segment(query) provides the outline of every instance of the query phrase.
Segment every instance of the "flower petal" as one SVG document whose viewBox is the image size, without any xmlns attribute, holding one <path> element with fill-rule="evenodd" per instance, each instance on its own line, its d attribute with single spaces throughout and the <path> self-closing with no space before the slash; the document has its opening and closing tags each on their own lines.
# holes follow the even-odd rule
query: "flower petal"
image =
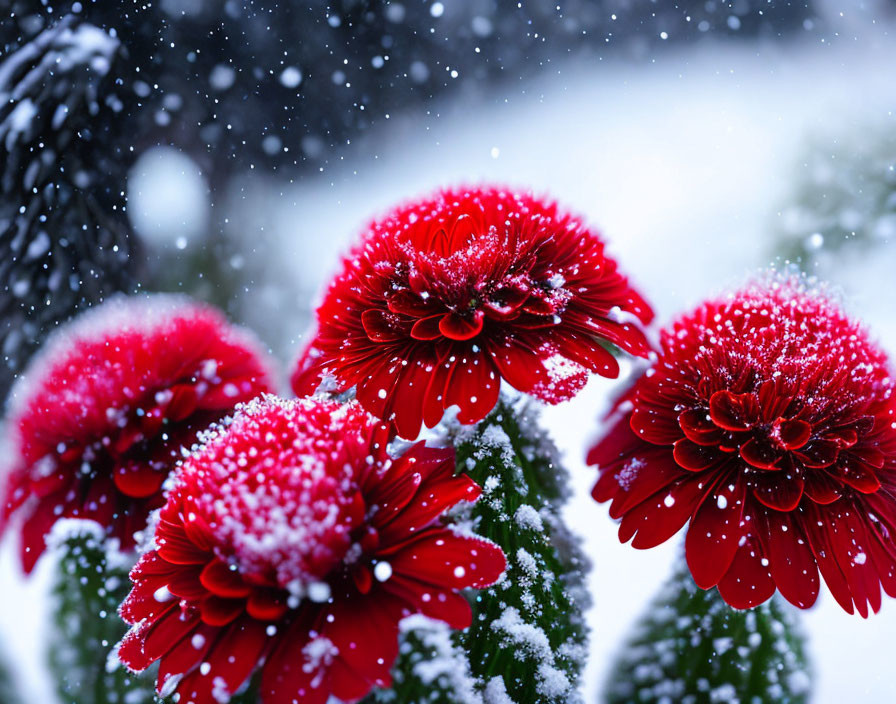
<svg viewBox="0 0 896 704">
<path fill-rule="evenodd" d="M 730 567 L 718 584 L 718 591 L 723 600 L 731 606 L 738 609 L 752 608 L 768 600 L 775 593 L 775 583 L 770 575 L 767 567 L 763 565 L 763 555 L 758 543 L 753 539 L 745 542 L 737 551 Z"/>
<path fill-rule="evenodd" d="M 746 490 L 743 477 L 735 472 L 730 472 L 719 480 L 714 491 L 707 494 L 695 513 L 688 528 L 685 544 L 687 562 L 696 584 L 703 590 L 715 586 L 728 570 L 738 549 L 743 532 L 741 522 L 746 496 Z"/>
<path fill-rule="evenodd" d="M 709 399 L 709 412 L 713 422 L 720 428 L 733 431 L 742 431 L 750 429 L 759 419 L 760 408 L 757 396 L 751 393 L 736 394 L 726 390 L 721 390 L 714 393 Z"/>
</svg>

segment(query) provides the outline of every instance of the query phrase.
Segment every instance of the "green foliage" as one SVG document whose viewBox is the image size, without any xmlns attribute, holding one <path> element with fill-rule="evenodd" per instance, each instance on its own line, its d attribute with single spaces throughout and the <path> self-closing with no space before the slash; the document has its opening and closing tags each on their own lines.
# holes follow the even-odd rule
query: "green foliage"
<svg viewBox="0 0 896 704">
<path fill-rule="evenodd" d="M 827 276 L 828 269 L 839 266 L 845 253 L 854 253 L 858 256 L 867 256 L 868 250 L 887 244 L 896 244 L 896 137 L 889 125 L 879 126 L 872 125 L 840 138 L 817 138 L 808 145 L 801 156 L 794 180 L 795 185 L 787 206 L 783 208 L 777 225 L 778 235 L 775 253 L 799 264 L 807 272 Z"/>
<path fill-rule="evenodd" d="M 154 701 L 153 687 L 148 679 L 136 678 L 109 656 L 112 649 L 125 633 L 126 627 L 117 614 L 117 608 L 127 593 L 130 585 L 127 577 L 129 565 L 121 563 L 114 564 L 107 553 L 103 540 L 92 531 L 85 531 L 66 538 L 59 546 L 59 565 L 53 588 L 55 633 L 50 640 L 49 658 L 61 704 L 147 704 Z"/>
<path fill-rule="evenodd" d="M 509 563 L 503 581 L 476 595 L 473 625 L 458 637 L 468 655 L 472 673 L 488 688 L 503 689 L 518 704 L 574 701 L 585 650 L 586 630 L 582 616 L 588 600 L 582 585 L 587 564 L 562 521 L 559 512 L 568 495 L 568 475 L 559 464 L 556 449 L 534 423 L 534 408 L 524 405 L 517 409 L 503 402 L 458 447 L 458 466 L 483 487 L 483 495 L 470 511 L 476 532 L 502 546 Z"/>
<path fill-rule="evenodd" d="M 468 630 L 452 634 L 444 625 L 423 619 L 407 620 L 392 690 L 374 693 L 367 701 L 407 704 L 569 704 L 581 701 L 576 689 L 585 655 L 586 629 L 582 615 L 589 602 L 583 579 L 588 564 L 559 514 L 568 497 L 568 475 L 559 463 L 556 448 L 537 426 L 533 407 L 512 404 L 504 400 L 489 417 L 472 429 L 454 425 L 449 433 L 457 449 L 458 470 L 471 476 L 484 490 L 477 503 L 459 508 L 452 517 L 455 522 L 498 544 L 506 554 L 509 566 L 502 580 L 491 588 L 470 594 L 474 622 Z"/>
<path fill-rule="evenodd" d="M 752 610 L 740 611 L 730 608 L 713 589 L 705 591 L 695 585 L 682 559 L 673 575 L 636 627 L 635 632 L 612 668 L 605 694 L 607 704 L 656 704 L 673 701 L 682 704 L 804 704 L 809 698 L 810 678 L 802 635 L 793 609 L 776 597 Z"/>
</svg>

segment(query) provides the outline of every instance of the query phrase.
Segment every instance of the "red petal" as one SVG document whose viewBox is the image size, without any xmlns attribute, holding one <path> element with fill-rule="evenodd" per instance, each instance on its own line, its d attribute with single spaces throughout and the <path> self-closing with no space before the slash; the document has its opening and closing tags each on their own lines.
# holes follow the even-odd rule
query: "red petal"
<svg viewBox="0 0 896 704">
<path fill-rule="evenodd" d="M 835 556 L 835 548 L 829 536 L 828 519 L 829 508 L 823 513 L 816 507 L 809 505 L 806 509 L 806 517 L 802 524 L 806 532 L 815 559 L 825 583 L 837 602 L 843 609 L 852 614 L 854 610 L 849 584 L 841 569 Z"/>
<path fill-rule="evenodd" d="M 390 511 L 388 502 L 374 517 L 374 523 L 377 527 L 380 537 L 381 545 L 385 548 L 428 526 L 446 510 L 463 500 L 475 501 L 481 492 L 477 484 L 464 474 L 454 475 L 454 460 L 453 454 L 440 463 L 441 470 L 437 473 L 429 476 L 425 482 L 403 480 L 402 484 L 406 486 L 407 491 L 413 490 L 412 494 L 403 496 L 400 501 L 396 500 Z M 420 478 L 419 472 L 412 473 L 408 472 L 408 476 Z"/>
<path fill-rule="evenodd" d="M 695 513 L 688 528 L 685 544 L 687 562 L 696 583 L 701 589 L 708 589 L 716 585 L 730 567 L 738 549 L 743 531 L 740 525 L 744 508 L 745 488 L 742 476 L 732 472 L 718 482 L 716 490 L 706 496 Z"/>
<path fill-rule="evenodd" d="M 415 318 L 422 318 L 433 315 L 438 306 L 432 302 L 432 299 L 425 300 L 410 290 L 404 289 L 388 295 L 387 301 L 388 309 L 394 313 L 406 315 Z"/>
<path fill-rule="evenodd" d="M 445 314 L 439 314 L 430 317 L 418 319 L 413 325 L 410 331 L 411 338 L 423 341 L 428 341 L 437 339 L 441 337 L 440 323 Z"/>
<path fill-rule="evenodd" d="M 678 423 L 686 438 L 699 445 L 708 446 L 717 446 L 724 438 L 722 433 L 712 420 L 706 411 L 701 409 L 692 409 L 681 413 L 678 417 Z"/>
<path fill-rule="evenodd" d="M 410 605 L 410 612 L 418 612 L 428 617 L 445 622 L 452 628 L 462 630 L 469 627 L 472 621 L 472 609 L 466 598 L 453 590 L 441 589 L 399 574 L 393 574 L 381 587 Z"/>
<path fill-rule="evenodd" d="M 655 377 L 645 383 L 639 383 L 637 387 L 638 391 L 632 416 L 631 426 L 633 430 L 640 438 L 651 443 L 661 445 L 671 445 L 682 438 L 683 434 L 678 422 L 677 414 L 674 410 L 674 406 L 679 403 L 679 399 L 669 397 L 666 393 L 664 388 L 654 388 L 652 381 Z"/>
<path fill-rule="evenodd" d="M 791 420 L 782 422 L 776 426 L 779 440 L 784 447 L 789 450 L 794 450 L 802 447 L 810 440 L 812 433 L 812 426 L 804 421 L 798 420 Z"/>
<path fill-rule="evenodd" d="M 327 673 L 323 666 L 316 668 L 306 667 L 306 655 L 302 652 L 310 639 L 309 631 L 311 627 L 309 616 L 317 615 L 316 611 L 300 613 L 299 619 L 295 621 L 281 637 L 276 647 L 268 658 L 263 670 L 261 688 L 261 699 L 264 704 L 326 704 L 330 697 L 330 692 L 326 680 Z"/>
<path fill-rule="evenodd" d="M 362 598 L 337 600 L 330 607 L 322 629 L 322 636 L 328 638 L 338 649 L 338 656 L 360 677 L 367 680 L 370 686 L 387 686 L 391 682 L 389 671 L 398 653 L 398 622 L 384 603 L 395 598 L 385 593 L 379 592 Z M 327 677 L 332 694 L 338 697 L 343 693 L 339 683 L 333 677 Z"/>
<path fill-rule="evenodd" d="M 261 621 L 277 621 L 287 612 L 287 605 L 283 593 L 279 590 L 256 587 L 253 590 L 247 602 L 246 606 L 248 614 L 254 618 Z"/>
<path fill-rule="evenodd" d="M 384 419 L 394 421 L 399 436 L 410 439 L 418 436 L 423 422 L 423 409 L 426 390 L 430 380 L 430 372 L 425 371 L 432 366 L 420 359 L 411 359 L 404 364 L 390 395 L 385 410 Z"/>
<path fill-rule="evenodd" d="M 176 691 L 181 694 L 180 701 L 198 704 L 219 704 L 222 694 L 233 694 L 245 681 L 253 671 L 269 641 L 264 624 L 248 619 L 242 619 L 229 627 L 215 641 L 204 661 L 209 667 L 195 669 L 178 684 Z"/>
<path fill-rule="evenodd" d="M 590 448 L 585 461 L 589 465 L 596 465 L 600 468 L 613 464 L 625 459 L 643 444 L 631 429 L 630 423 L 631 415 L 618 417 L 603 437 Z"/>
<path fill-rule="evenodd" d="M 199 566 L 193 567 L 181 566 L 176 573 L 172 575 L 167 584 L 168 590 L 177 597 L 191 601 L 197 601 L 206 595 L 207 590 L 200 580 L 200 575 L 202 571 Z"/>
<path fill-rule="evenodd" d="M 365 331 L 369 339 L 375 342 L 392 342 L 406 339 L 406 334 L 396 327 L 396 318 L 381 309 L 373 308 L 364 311 L 361 316 L 361 321 Z"/>
<path fill-rule="evenodd" d="M 715 485 L 711 477 L 701 477 L 690 476 L 669 487 L 667 491 L 658 492 L 649 499 L 631 509 L 622 519 L 619 530 L 619 537 L 622 542 L 626 542 L 634 536 L 632 546 L 638 549 L 646 549 L 654 547 L 666 541 L 681 529 L 691 516 L 702 497 Z"/>
<path fill-rule="evenodd" d="M 620 369 L 618 362 L 612 353 L 608 351 L 604 345 L 590 337 L 576 335 L 559 337 L 555 343 L 557 351 L 563 356 L 573 361 L 591 371 L 606 378 L 618 378 Z"/>
<path fill-rule="evenodd" d="M 388 558 L 393 572 L 430 584 L 458 589 L 470 587 L 479 589 L 489 586 L 498 580 L 506 568 L 506 561 L 500 548 L 490 542 L 478 538 L 459 535 L 447 529 L 430 532 L 404 547 L 400 552 Z"/>
<path fill-rule="evenodd" d="M 839 443 L 831 440 L 812 440 L 799 450 L 794 452 L 794 457 L 798 458 L 803 465 L 808 468 L 825 468 L 831 466 L 836 460 L 840 452 Z"/>
<path fill-rule="evenodd" d="M 661 491 L 666 490 L 673 484 L 689 474 L 678 466 L 668 448 L 657 448 L 649 446 L 644 451 L 634 456 L 608 479 L 615 487 L 609 512 L 611 518 L 619 518 L 635 506 Z M 599 488 L 595 485 L 595 492 Z"/>
<path fill-rule="evenodd" d="M 846 484 L 861 493 L 870 494 L 877 492 L 881 487 L 881 483 L 874 471 L 862 462 L 854 457 L 849 453 L 841 453 L 840 461 L 836 464 L 836 475 Z"/>
<path fill-rule="evenodd" d="M 207 626 L 203 624 L 196 628 L 190 636 L 182 639 L 177 646 L 167 653 L 161 658 L 158 676 L 158 681 L 160 688 L 172 676 L 183 675 L 201 662 L 215 641 L 220 632 L 218 628 Z"/>
<path fill-rule="evenodd" d="M 158 546 L 159 557 L 170 563 L 187 565 L 192 564 L 205 564 L 210 558 L 210 554 L 206 551 L 199 548 L 190 541 L 184 529 L 180 526 L 161 521 L 157 530 L 156 542 Z"/>
<path fill-rule="evenodd" d="M 145 657 L 150 661 L 155 661 L 171 650 L 188 634 L 197 628 L 200 624 L 199 619 L 194 615 L 189 615 L 185 613 L 174 603 L 173 607 L 153 623 L 145 632 L 143 639 L 142 650 Z"/>
<path fill-rule="evenodd" d="M 344 661 L 337 656 L 328 668 L 328 678 L 337 685 L 340 693 L 340 701 L 353 702 L 361 699 L 371 691 L 371 684 Z M 303 704 L 307 700 L 301 699 Z M 294 699 L 288 704 L 293 704 Z"/>
<path fill-rule="evenodd" d="M 46 548 L 45 537 L 59 517 L 55 510 L 57 505 L 64 505 L 64 498 L 59 495 L 52 495 L 43 499 L 38 503 L 33 512 L 24 522 L 20 530 L 20 556 L 24 572 L 30 574 L 39 558 Z"/>
<path fill-rule="evenodd" d="M 695 472 L 700 472 L 717 464 L 726 457 L 721 452 L 714 448 L 699 445 L 686 438 L 677 441 L 674 446 L 673 455 L 677 463 L 684 469 Z"/>
<path fill-rule="evenodd" d="M 511 386 L 524 393 L 531 393 L 534 387 L 542 382 L 545 376 L 541 357 L 533 350 L 515 338 L 506 338 L 499 342 L 489 340 L 487 343 L 489 352 L 501 375 Z"/>
<path fill-rule="evenodd" d="M 805 480 L 804 491 L 805 495 L 815 503 L 824 505 L 833 503 L 841 497 L 842 486 L 825 472 L 821 471 L 811 471 L 805 473 Z"/>
<path fill-rule="evenodd" d="M 727 430 L 738 431 L 748 430 L 759 419 L 760 413 L 759 403 L 756 395 L 751 393 L 736 394 L 726 390 L 716 391 L 710 398 L 709 405 L 709 412 L 713 422 L 719 427 Z"/>
<path fill-rule="evenodd" d="M 438 424 L 442 419 L 446 406 L 444 398 L 446 385 L 450 377 L 453 365 L 449 360 L 451 353 L 451 348 L 449 347 L 440 351 L 436 359 L 428 362 L 434 368 L 429 372 L 430 376 L 424 396 L 423 416 L 425 425 L 430 428 Z"/>
<path fill-rule="evenodd" d="M 468 340 L 474 338 L 483 330 L 484 322 L 484 314 L 480 309 L 468 314 L 461 314 L 453 312 L 443 316 L 439 322 L 439 331 L 446 337 L 453 340 L 462 341 Z"/>
<path fill-rule="evenodd" d="M 165 408 L 164 415 L 173 421 L 178 421 L 182 420 L 195 412 L 198 404 L 198 397 L 196 387 L 191 384 L 180 384 L 170 388 L 171 397 Z"/>
<path fill-rule="evenodd" d="M 739 609 L 753 608 L 769 599 L 775 593 L 775 584 L 771 577 L 767 568 L 762 563 L 763 556 L 759 545 L 753 540 L 749 540 L 739 548 L 730 567 L 718 585 L 718 591 L 723 600 L 733 607 Z"/>
<path fill-rule="evenodd" d="M 114 474 L 115 485 L 125 495 L 137 498 L 143 498 L 148 497 L 160 491 L 163 482 L 166 474 L 155 470 L 145 464 L 131 461 L 117 467 Z"/>
<path fill-rule="evenodd" d="M 766 442 L 760 442 L 755 438 L 751 438 L 741 446 L 739 452 L 741 458 L 746 462 L 754 467 L 764 470 L 779 470 L 778 464 L 781 460 L 783 456 L 781 452 Z"/>
<path fill-rule="evenodd" d="M 445 390 L 445 407 L 456 405 L 460 408 L 457 417 L 459 422 L 465 424 L 475 423 L 483 419 L 494 407 L 498 400 L 500 389 L 500 379 L 494 364 L 486 352 L 481 349 L 474 351 L 470 349 L 460 354 L 456 360 Z"/>
<path fill-rule="evenodd" d="M 234 598 L 247 597 L 252 589 L 245 583 L 237 570 L 231 568 L 224 562 L 218 559 L 214 559 L 205 566 L 200 575 L 200 580 L 203 586 L 215 595 L 227 598 Z"/>
<path fill-rule="evenodd" d="M 761 521 L 760 527 L 771 574 L 782 596 L 799 608 L 807 608 L 815 603 L 819 590 L 819 578 L 817 565 L 808 541 L 803 534 L 802 528 L 791 513 L 772 511 L 761 511 L 756 513 L 756 520 Z"/>
<path fill-rule="evenodd" d="M 771 473 L 767 475 L 760 474 L 753 476 L 753 494 L 761 503 L 770 508 L 779 511 L 793 511 L 799 504 L 802 498 L 805 483 L 802 477 L 788 472 Z"/>
<path fill-rule="evenodd" d="M 242 612 L 246 603 L 244 599 L 227 599 L 214 595 L 207 595 L 200 603 L 200 609 L 202 620 L 207 624 L 213 626 L 224 626 L 235 620 Z"/>
</svg>

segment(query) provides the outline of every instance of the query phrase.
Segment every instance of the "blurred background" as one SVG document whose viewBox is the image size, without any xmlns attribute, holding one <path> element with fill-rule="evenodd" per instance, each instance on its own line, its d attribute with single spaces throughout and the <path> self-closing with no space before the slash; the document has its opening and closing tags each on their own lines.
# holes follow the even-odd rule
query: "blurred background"
<svg viewBox="0 0 896 704">
<path fill-rule="evenodd" d="M 316 296 L 365 222 L 397 203 L 444 184 L 499 182 L 554 196 L 601 229 L 618 261 L 657 309 L 661 322 L 769 265 L 797 267 L 830 283 L 850 311 L 863 318 L 888 350 L 896 355 L 896 2 L 740 0 L 528 0 L 344 0 L 332 3 L 261 0 L 80 0 L 0 0 L 0 392 L 2 396 L 46 333 L 80 309 L 117 290 L 181 291 L 223 307 L 232 318 L 256 330 L 285 365 L 293 361 L 307 333 Z M 641 553 L 617 542 L 614 525 L 588 495 L 595 476 L 581 461 L 614 384 L 597 378 L 575 400 L 544 413 L 578 486 L 568 514 L 594 562 L 591 658 L 585 679 L 586 701 L 594 701 L 615 649 L 668 572 L 676 545 Z M 896 604 L 866 622 L 847 615 L 825 594 L 804 618 L 814 659 L 817 703 L 895 701 L 896 684 L 890 675 Z M 27 701 L 52 703 L 54 695 L 40 664 L 47 568 L 23 582 L 8 539 L 0 547 L 0 646 Z"/>
</svg>

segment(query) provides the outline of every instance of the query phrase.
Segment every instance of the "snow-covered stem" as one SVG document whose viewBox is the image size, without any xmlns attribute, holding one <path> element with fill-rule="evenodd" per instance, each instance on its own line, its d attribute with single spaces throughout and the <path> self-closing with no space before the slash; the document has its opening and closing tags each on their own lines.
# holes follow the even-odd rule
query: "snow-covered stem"
<svg viewBox="0 0 896 704">
<path fill-rule="evenodd" d="M 672 575 L 636 626 L 634 632 L 612 665 L 602 701 L 612 704 L 679 702 L 683 704 L 804 704 L 809 698 L 812 679 L 797 611 L 777 596 L 752 610 L 736 610 L 728 606 L 714 589 L 704 591 L 695 585 L 682 557 Z"/>
<path fill-rule="evenodd" d="M 148 704 L 155 700 L 151 679 L 138 680 L 119 663 L 112 652 L 114 646 L 121 638 L 127 628 L 117 615 L 117 609 L 130 585 L 128 578 L 129 561 L 122 555 L 109 550 L 98 531 L 76 530 L 59 541 L 57 548 L 59 559 L 53 590 L 53 624 L 55 631 L 49 640 L 49 660 L 60 699 L 67 704 Z"/>
</svg>

